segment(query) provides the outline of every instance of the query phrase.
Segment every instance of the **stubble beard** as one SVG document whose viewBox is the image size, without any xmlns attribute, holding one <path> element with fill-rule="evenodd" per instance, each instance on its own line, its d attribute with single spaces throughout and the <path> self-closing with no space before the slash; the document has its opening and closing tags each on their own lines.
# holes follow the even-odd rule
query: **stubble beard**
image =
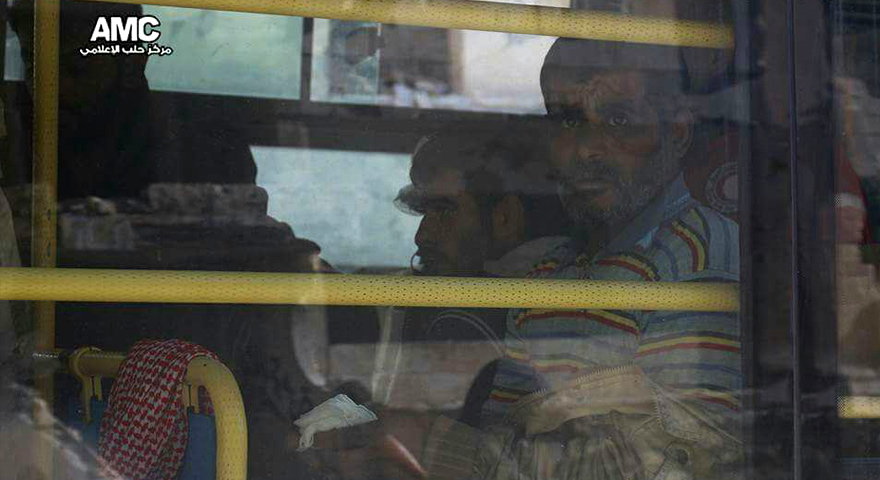
<svg viewBox="0 0 880 480">
<path fill-rule="evenodd" d="M 564 208 L 575 224 L 584 227 L 593 227 L 615 225 L 632 220 L 660 194 L 666 185 L 669 177 L 668 168 L 674 168 L 674 154 L 664 141 L 645 167 L 639 170 L 635 178 L 624 178 L 616 174 L 612 184 L 618 195 L 618 201 L 608 207 L 600 207 L 593 203 L 593 196 L 583 195 L 562 184 L 558 185 L 560 198 Z"/>
</svg>

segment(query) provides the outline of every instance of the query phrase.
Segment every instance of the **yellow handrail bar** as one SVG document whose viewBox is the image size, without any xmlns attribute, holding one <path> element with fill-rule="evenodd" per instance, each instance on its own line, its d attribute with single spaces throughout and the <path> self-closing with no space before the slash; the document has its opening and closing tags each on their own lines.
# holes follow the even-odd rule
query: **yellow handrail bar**
<svg viewBox="0 0 880 480">
<path fill-rule="evenodd" d="M 216 431 L 216 480 L 242 480 L 246 479 L 247 455 L 247 425 L 243 401 L 236 380 L 227 367 L 220 362 L 206 357 L 198 357 L 191 361 L 187 369 L 186 383 L 194 386 L 203 385 L 210 396 L 214 412 Z M 91 376 L 115 377 L 125 356 L 121 353 L 89 351 L 79 355 L 71 356 L 68 361 L 78 363 L 67 367 L 71 371 L 78 371 Z M 39 352 L 36 358 L 58 358 L 58 352 Z"/>
<path fill-rule="evenodd" d="M 732 28 L 728 25 L 655 17 L 639 17 L 608 12 L 467 0 L 317 0 L 313 1 L 287 0 L 99 0 L 117 3 L 146 4 L 204 9 L 384 23 L 455 29 L 477 30 L 651 44 L 714 48 L 732 48 L 735 43 Z"/>
<path fill-rule="evenodd" d="M 0 268 L 0 299 L 99 302 L 348 305 L 447 306 L 497 308 L 536 308 L 717 311 L 732 312 L 738 310 L 738 287 L 731 283 L 651 282 L 627 282 L 576 280 L 551 280 L 427 277 L 376 275 L 216 272 L 130 270 L 13 268 Z"/>
<path fill-rule="evenodd" d="M 838 417 L 844 419 L 875 419 L 880 418 L 880 397 L 876 396 L 843 396 L 838 398 Z"/>
</svg>

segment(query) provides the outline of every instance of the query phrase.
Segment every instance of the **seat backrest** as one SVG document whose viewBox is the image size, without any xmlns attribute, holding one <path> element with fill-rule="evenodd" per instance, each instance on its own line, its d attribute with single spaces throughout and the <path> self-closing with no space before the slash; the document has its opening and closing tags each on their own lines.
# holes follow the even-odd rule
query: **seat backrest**
<svg viewBox="0 0 880 480">
<path fill-rule="evenodd" d="M 213 416 L 188 411 L 189 429 L 188 441 L 179 480 L 202 480 L 216 478 L 216 430 Z M 75 430 L 81 435 L 83 443 L 97 451 L 100 432 L 100 427 L 107 405 L 106 400 L 100 401 L 93 397 L 90 402 L 90 408 L 92 416 L 91 422 L 86 422 L 82 413 L 79 399 L 71 396 L 65 404 L 64 416 L 61 420 L 66 426 Z"/>
<path fill-rule="evenodd" d="M 728 130 L 725 134 L 709 142 L 706 149 L 706 154 L 697 158 L 687 158 L 683 166 L 685 180 L 691 194 L 696 200 L 738 222 L 738 205 L 739 197 L 737 156 L 739 147 L 738 136 L 734 130 Z"/>
</svg>

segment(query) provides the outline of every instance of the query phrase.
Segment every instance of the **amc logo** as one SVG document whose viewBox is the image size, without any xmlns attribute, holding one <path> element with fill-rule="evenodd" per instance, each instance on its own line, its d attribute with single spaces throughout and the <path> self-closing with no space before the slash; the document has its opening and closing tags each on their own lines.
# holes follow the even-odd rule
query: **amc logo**
<svg viewBox="0 0 880 480">
<path fill-rule="evenodd" d="M 132 17 L 120 17 L 112 16 L 110 17 L 99 17 L 93 30 L 90 41 L 94 42 L 98 40 L 102 40 L 108 42 L 155 42 L 161 36 L 161 32 L 155 28 L 161 25 L 159 20 L 154 16 Z"/>
</svg>

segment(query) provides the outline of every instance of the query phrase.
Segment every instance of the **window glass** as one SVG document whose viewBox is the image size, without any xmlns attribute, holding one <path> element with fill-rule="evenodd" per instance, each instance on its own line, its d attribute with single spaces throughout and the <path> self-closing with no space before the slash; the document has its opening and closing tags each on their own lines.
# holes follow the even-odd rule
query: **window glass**
<svg viewBox="0 0 880 480">
<path fill-rule="evenodd" d="M 751 97 L 757 83 L 775 95 L 786 83 L 749 70 L 763 49 L 737 54 L 732 44 L 671 45 L 663 29 L 685 19 L 732 38 L 761 25 L 744 2 L 571 1 L 517 2 L 499 11 L 497 2 L 474 2 L 484 15 L 515 14 L 538 30 L 529 35 L 366 22 L 345 14 L 345 21 L 95 2 L 61 2 L 57 133 L 46 144 L 33 80 L 34 0 L 15 0 L 10 8 L 9 62 L 18 57 L 23 75 L 7 72 L 2 195 L 0 199 L 0 266 L 47 266 L 23 290 L 60 275 L 67 296 L 55 303 L 0 302 L 0 371 L 25 388 L 0 390 L 0 423 L 44 400 L 64 451 L 48 462 L 27 441 L 43 429 L 15 419 L 15 430 L 0 429 L 0 464 L 6 451 L 31 458 L 14 472 L 50 478 L 100 478 L 100 465 L 110 465 L 126 477 L 209 478 L 241 461 L 248 478 L 521 478 L 745 478 L 752 445 L 786 471 L 787 459 L 761 442 L 781 442 L 790 432 L 753 440 L 750 338 L 767 319 L 746 317 L 756 265 L 771 256 L 778 276 L 789 267 L 790 186 L 773 186 L 775 220 L 747 231 L 764 188 L 790 167 L 782 160 L 772 164 L 790 131 L 784 121 L 767 130 L 772 149 L 753 155 L 752 130 L 776 112 L 751 115 L 752 105 L 773 105 L 772 95 Z M 597 22 L 621 35 L 610 40 L 558 38 L 545 31 L 568 21 Z M 46 208 L 45 163 L 57 149 L 57 198 Z M 753 229 L 778 235 L 777 250 L 752 252 Z M 763 297 L 765 310 L 782 310 L 792 290 L 779 282 L 777 297 Z M 131 38 L 152 15 L 160 39 Z M 793 419 L 788 403 L 768 413 L 776 426 Z M 420 6 L 438 22 L 451 14 L 443 3 Z M 533 3 L 552 8 L 546 21 L 531 21 Z M 247 425 L 246 440 L 219 427 Z M 0 284 L 16 285 L 18 271 L 7 271 Z M 106 20 L 108 39 L 90 40 Z M 601 14 L 566 19 L 575 8 Z M 782 314 L 773 325 L 787 332 L 789 318 Z M 407 6 L 390 4 L 390 22 Z M 231 389 L 210 381 L 222 377 L 235 382 Z M 782 376 L 795 370 L 783 361 Z"/>
<path fill-rule="evenodd" d="M 375 104 L 402 107 L 512 113 L 543 113 L 543 105 L 537 80 L 540 66 L 529 60 L 544 55 L 552 43 L 551 37 L 468 30 L 448 30 L 400 25 L 384 25 L 343 22 L 317 19 L 315 23 L 311 100 L 318 101 Z M 504 2 L 565 8 L 570 6 L 570 0 Z M 376 53 L 353 60 L 357 56 L 372 52 L 376 45 L 382 46 Z"/>
<path fill-rule="evenodd" d="M 154 90 L 294 99 L 299 97 L 302 30 L 302 19 L 298 17 L 286 17 L 230 12 L 210 11 L 148 5 L 143 8 L 144 13 L 162 19 L 163 23 L 161 42 L 173 48 L 177 45 L 184 45 L 176 56 L 148 63 L 146 74 Z M 11 28 L 7 28 L 5 80 L 24 80 L 24 74 L 18 40 Z M 254 55 L 252 49 L 260 45 L 260 55 Z"/>
<path fill-rule="evenodd" d="M 408 179 L 409 156 L 404 154 L 362 153 L 356 156 L 346 151 L 252 147 L 258 169 L 257 184 L 266 190 L 269 197 L 268 215 L 291 224 L 295 231 L 307 238 L 321 238 L 322 257 L 337 268 L 348 271 L 364 268 L 408 268 L 415 249 L 412 240 L 418 225 L 418 219 L 389 208 L 397 191 Z M 324 181 L 330 177 L 335 179 L 331 184 Z M 384 245 L 380 250 L 375 245 Z"/>
<path fill-rule="evenodd" d="M 870 478 L 878 474 L 877 462 L 878 454 L 876 442 L 878 427 L 876 405 L 878 394 L 877 363 L 873 353 L 877 344 L 874 325 L 877 318 L 878 296 L 877 216 L 878 208 L 877 188 L 880 183 L 880 159 L 876 154 L 876 144 L 880 130 L 880 119 L 876 115 L 880 83 L 877 40 L 880 15 L 877 5 L 871 2 L 841 1 L 835 3 L 832 29 L 836 41 L 834 81 L 837 147 L 842 158 L 835 163 L 837 228 L 837 322 L 842 398 L 840 416 L 841 473 L 849 478 Z"/>
<path fill-rule="evenodd" d="M 161 18 L 163 35 L 158 42 L 176 49 L 175 54 L 148 63 L 146 74 L 153 90 L 292 99 L 299 98 L 302 31 L 302 18 L 155 6 L 144 6 L 144 13 Z"/>
<path fill-rule="evenodd" d="M 349 22 L 321 19 L 315 19 L 314 24 L 312 48 L 311 100 L 359 103 L 374 103 L 379 90 L 379 80 L 378 69 L 380 53 L 378 45 L 381 27 L 377 24 L 362 22 Z"/>
<path fill-rule="evenodd" d="M 6 36 L 6 48 L 4 56 L 5 65 L 4 66 L 4 72 L 5 80 L 10 81 L 16 80 L 20 81 L 24 79 L 24 70 L 20 55 L 21 48 L 17 37 L 7 23 Z"/>
</svg>

